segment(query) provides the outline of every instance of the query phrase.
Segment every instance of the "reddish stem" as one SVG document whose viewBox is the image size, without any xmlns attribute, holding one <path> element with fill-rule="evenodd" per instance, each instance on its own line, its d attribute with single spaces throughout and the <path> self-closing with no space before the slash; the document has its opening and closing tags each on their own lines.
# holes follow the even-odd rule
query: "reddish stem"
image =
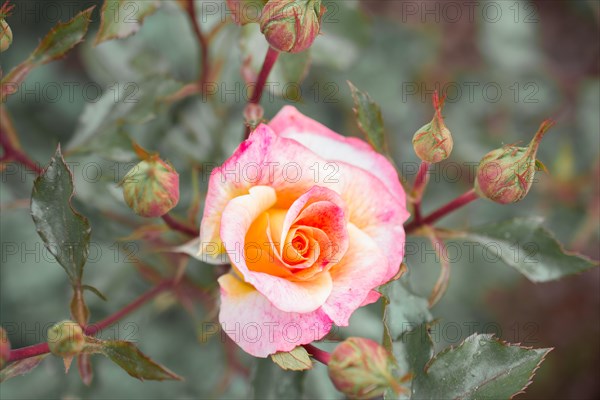
<svg viewBox="0 0 600 400">
<path fill-rule="evenodd" d="M 174 286 L 174 281 L 168 280 L 160 283 L 156 286 L 139 297 L 131 303 L 105 319 L 93 324 L 88 325 L 84 331 L 86 335 L 94 335 L 98 333 L 102 330 L 110 326 L 135 310 L 164 291 Z"/>
<path fill-rule="evenodd" d="M 267 79 L 273 67 L 279 56 L 279 52 L 271 47 L 269 47 L 267 52 L 253 92 L 251 97 L 249 100 L 249 104 L 259 104 L 264 90 Z M 246 129 L 245 136 L 246 140 L 249 136 L 250 132 L 250 128 L 248 126 Z"/>
<path fill-rule="evenodd" d="M 404 227 L 407 234 L 424 225 L 430 225 L 450 213 L 479 198 L 474 189 L 471 189 L 427 216 L 419 221 L 414 220 Z"/>
<path fill-rule="evenodd" d="M 310 344 L 309 344 L 302 345 L 312 357 L 318 361 L 325 365 L 328 365 L 331 358 L 331 354 L 314 346 Z"/>
<path fill-rule="evenodd" d="M 0 144 L 4 150 L 4 154 L 2 157 L 2 161 L 6 162 L 9 161 L 14 161 L 23 165 L 31 170 L 36 172 L 39 176 L 43 171 L 43 168 L 35 162 L 30 159 L 27 155 L 18 149 L 13 146 L 10 140 L 7 135 L 1 127 L 0 130 Z"/>
<path fill-rule="evenodd" d="M 254 104 L 258 104 L 262 96 L 267 79 L 274 65 L 277 60 L 279 55 L 278 51 L 269 46 L 268 50 L 265 57 L 262 68 L 257 79 L 256 86 L 250 99 L 248 103 Z"/>
<path fill-rule="evenodd" d="M 194 0 L 188 0 L 186 4 L 186 11 L 187 11 L 192 23 L 192 28 L 198 42 L 201 54 L 201 69 L 199 75 L 199 82 L 200 90 L 204 92 L 204 85 L 208 82 L 209 72 L 209 46 L 208 39 L 202 32 L 198 23 L 194 4 Z"/>
<path fill-rule="evenodd" d="M 50 350 L 47 342 L 12 350 L 10 351 L 9 362 L 16 361 L 48 353 Z"/>
<path fill-rule="evenodd" d="M 167 280 L 162 282 L 147 292 L 142 295 L 119 311 L 103 320 L 87 326 L 84 331 L 86 335 L 94 335 L 123 318 L 143 305 L 164 291 L 173 287 L 175 283 L 171 280 Z M 50 352 L 48 344 L 45 342 L 19 349 L 11 350 L 9 358 L 9 362 L 25 359 Z"/>
<path fill-rule="evenodd" d="M 420 223 L 421 219 L 421 204 L 423 193 L 427 185 L 428 181 L 428 172 L 430 164 L 428 162 L 422 161 L 413 186 L 412 194 L 414 197 L 413 212 L 414 210 L 414 220 Z"/>
<path fill-rule="evenodd" d="M 172 229 L 187 235 L 191 237 L 195 237 L 199 236 L 199 232 L 197 229 L 193 228 L 181 223 L 174 218 L 170 214 L 166 213 L 161 217 L 166 224 Z"/>
</svg>

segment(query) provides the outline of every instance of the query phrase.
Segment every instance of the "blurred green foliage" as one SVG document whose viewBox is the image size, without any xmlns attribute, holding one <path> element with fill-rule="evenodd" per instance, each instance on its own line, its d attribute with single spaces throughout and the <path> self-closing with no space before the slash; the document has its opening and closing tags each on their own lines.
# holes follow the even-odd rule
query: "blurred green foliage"
<svg viewBox="0 0 600 400">
<path fill-rule="evenodd" d="M 291 102 L 304 113 L 345 135 L 361 135 L 353 116 L 348 79 L 367 92 L 382 108 L 391 156 L 410 182 L 419 167 L 410 143 L 414 131 L 432 118 L 431 93 L 436 88 L 448 96 L 443 114 L 456 142 L 450 159 L 435 166 L 424 200 L 425 214 L 470 188 L 475 164 L 486 152 L 503 144 L 529 140 L 542 120 L 552 116 L 558 123 L 543 141 L 538 156 L 548 167 L 551 175 L 539 174 L 530 195 L 518 205 L 502 206 L 481 200 L 443 220 L 441 226 L 466 227 L 521 216 L 540 216 L 566 247 L 599 259 L 600 85 L 598 36 L 599 10 L 597 1 L 477 2 L 471 19 L 464 6 L 460 18 L 443 2 L 393 1 L 325 1 L 330 13 L 324 17 L 323 32 L 310 51 L 310 68 L 302 83 L 282 91 L 289 76 L 300 77 L 304 71 L 281 70 L 273 74 L 274 95 L 262 98 L 267 119 Z M 87 296 L 93 320 L 98 320 L 126 304 L 150 286 L 138 275 L 134 258 L 159 271 L 166 271 L 181 259 L 157 252 L 145 241 L 128 238 L 142 220 L 134 217 L 124 204 L 117 184 L 133 162 L 128 136 L 170 160 L 181 174 L 181 203 L 174 211 L 183 216 L 193 197 L 191 165 L 217 165 L 230 155 L 243 136 L 242 112 L 248 97 L 239 71 L 251 40 L 239 48 L 243 28 L 229 23 L 221 29 L 211 47 L 211 58 L 220 64 L 220 76 L 210 88 L 213 96 L 195 95 L 169 103 L 163 98 L 197 77 L 199 54 L 188 19 L 174 1 L 162 1 L 160 10 L 146 18 L 138 34 L 93 46 L 100 21 L 96 9 L 88 38 L 63 60 L 36 68 L 6 104 L 25 150 L 44 166 L 60 141 L 75 174 L 76 208 L 91 220 L 92 240 L 85 281 L 107 295 L 108 302 Z M 456 245 L 452 257 L 452 276 L 447 294 L 431 312 L 439 320 L 431 335 L 436 350 L 458 343 L 474 332 L 493 333 L 505 340 L 535 347 L 556 347 L 527 393 L 519 398 L 596 398 L 600 393 L 596 375 L 600 366 L 600 275 L 598 269 L 554 283 L 534 284 L 483 251 Z M 74 369 L 65 377 L 60 359 L 50 358 L 29 375 L 1 384 L 1 398 L 164 398 L 211 397 L 244 398 L 252 394 L 253 372 L 268 369 L 272 380 L 289 382 L 284 392 L 254 393 L 262 398 L 294 397 L 297 384 L 303 386 L 306 398 L 340 398 L 321 364 L 300 378 L 281 371 L 269 361 L 254 361 L 217 335 L 209 338 L 206 334 L 215 324 L 214 289 L 207 302 L 185 309 L 166 294 L 103 333 L 104 337 L 135 341 L 142 351 L 185 378 L 184 382 L 138 382 L 105 359 L 93 358 L 94 381 L 85 388 Z M 44 249 L 28 210 L 34 175 L 19 168 L 4 170 L 0 187 L 2 251 L 0 321 L 8 332 L 14 349 L 42 341 L 49 325 L 68 317 L 69 283 L 59 265 Z M 15 36 L 11 48 L 0 56 L 4 74 L 24 59 L 59 19 L 64 22 L 93 2 L 19 0 L 9 23 Z M 410 238 L 407 247 L 408 279 L 416 292 L 427 297 L 440 269 L 428 241 Z M 352 335 L 381 339 L 381 302 L 355 312 L 349 327 L 337 330 L 322 347 L 331 350 L 337 340 Z M 210 290 L 216 288 L 211 267 L 190 260 L 186 272 L 195 283 Z M 215 2 L 218 11 L 209 15 L 203 1 L 197 3 L 202 27 L 209 30 L 228 16 L 222 2 Z M 261 63 L 267 44 L 252 40 L 253 63 Z M 201 193 L 206 193 L 207 170 L 200 170 Z"/>
</svg>

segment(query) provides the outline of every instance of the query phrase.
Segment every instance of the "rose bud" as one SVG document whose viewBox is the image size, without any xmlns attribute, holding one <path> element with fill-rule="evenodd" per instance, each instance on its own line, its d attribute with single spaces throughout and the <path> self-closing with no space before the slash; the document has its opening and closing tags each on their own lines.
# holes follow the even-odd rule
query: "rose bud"
<svg viewBox="0 0 600 400">
<path fill-rule="evenodd" d="M 541 140 L 547 131 L 554 125 L 554 121 L 546 120 L 541 125 L 533 139 L 526 148 L 513 145 L 508 145 L 490 152 L 483 157 L 478 166 L 475 183 L 475 189 L 478 194 L 500 204 L 506 204 L 520 201 L 526 196 L 532 185 L 536 169 L 540 164 L 536 159 L 536 154 Z"/>
<path fill-rule="evenodd" d="M 264 7 L 260 20 L 260 25 L 261 31 L 265 36 L 271 47 L 279 51 L 293 53 L 301 52 L 309 48 L 312 44 L 320 31 L 321 19 L 326 10 L 319 0 L 270 0 Z"/>
<path fill-rule="evenodd" d="M 0 327 L 0 369 L 4 367 L 10 358 L 11 345 L 6 330 Z"/>
<path fill-rule="evenodd" d="M 267 1 L 268 0 L 226 0 L 227 6 L 234 22 L 239 25 L 243 25 L 259 21 L 261 15 L 261 11 Z"/>
<path fill-rule="evenodd" d="M 394 377 L 391 372 L 394 367 L 394 363 L 386 350 L 375 341 L 363 338 L 351 337 L 346 340 L 335 348 L 328 363 L 329 375 L 335 387 L 349 397 L 355 399 L 367 399 L 380 396 L 390 387 L 398 393 L 405 391 Z"/>
<path fill-rule="evenodd" d="M 62 357 L 72 357 L 78 354 L 83 350 L 85 343 L 85 338 L 81 326 L 75 322 L 67 320 L 58 323 L 48 329 L 47 336 L 48 345 L 52 354 Z"/>
<path fill-rule="evenodd" d="M 3 19 L 0 19 L 0 52 L 2 52 L 8 49 L 12 43 L 13 37 L 11 29 L 7 22 Z"/>
<path fill-rule="evenodd" d="M 0 8 L 0 52 L 3 52 L 9 48 L 12 43 L 13 37 L 12 31 L 6 20 L 4 19 L 10 15 L 10 11 L 14 8 L 14 5 L 9 5 L 7 0 Z"/>
<path fill-rule="evenodd" d="M 436 90 L 433 95 L 433 104 L 435 111 L 432 121 L 420 128 L 415 134 L 412 141 L 414 149 L 417 155 L 422 161 L 430 163 L 436 163 L 448 158 L 453 148 L 453 141 L 451 133 L 446 126 L 443 118 L 441 112 L 445 98 L 440 99 Z"/>
<path fill-rule="evenodd" d="M 179 200 L 179 175 L 172 166 L 159 158 L 157 154 L 144 153 L 144 160 L 139 163 L 128 172 L 121 183 L 123 190 L 123 195 L 126 203 L 135 213 L 143 217 L 160 217 L 175 207 Z"/>
</svg>

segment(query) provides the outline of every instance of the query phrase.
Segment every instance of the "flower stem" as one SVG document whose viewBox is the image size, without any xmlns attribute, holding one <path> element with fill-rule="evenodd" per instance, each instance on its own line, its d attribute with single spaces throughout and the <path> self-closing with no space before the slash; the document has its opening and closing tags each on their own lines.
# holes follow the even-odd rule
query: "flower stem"
<svg viewBox="0 0 600 400">
<path fill-rule="evenodd" d="M 331 354 L 314 346 L 310 344 L 309 344 L 302 345 L 312 357 L 318 361 L 325 365 L 328 365 L 331 357 Z"/>
<path fill-rule="evenodd" d="M 92 336 L 123 318 L 163 292 L 173 287 L 175 283 L 171 280 L 167 280 L 160 283 L 152 289 L 145 293 L 129 304 L 114 314 L 97 323 L 86 326 L 84 331 L 86 335 Z M 49 347 L 47 342 L 37 344 L 17 349 L 11 350 L 9 358 L 10 362 L 16 361 L 44 354 L 50 352 Z"/>
<path fill-rule="evenodd" d="M 204 91 L 205 84 L 208 83 L 209 76 L 209 69 L 210 65 L 209 60 L 209 42 L 207 37 L 202 32 L 198 23 L 195 7 L 194 0 L 188 0 L 186 3 L 186 10 L 190 18 L 192 24 L 192 28 L 198 42 L 201 55 L 201 65 L 198 82 L 201 92 Z"/>
<path fill-rule="evenodd" d="M 412 194 L 413 198 L 413 202 L 414 220 L 420 223 L 421 219 L 421 203 L 424 191 L 427 185 L 428 181 L 428 172 L 430 164 L 428 162 L 422 161 L 413 186 Z"/>
<path fill-rule="evenodd" d="M 147 302 L 166 290 L 174 286 L 174 282 L 171 280 L 167 280 L 160 283 L 150 290 L 143 294 L 131 303 L 105 319 L 93 324 L 86 326 L 84 333 L 91 336 L 96 334 L 120 320 L 143 305 Z"/>
<path fill-rule="evenodd" d="M 38 175 L 43 172 L 43 168 L 35 162 L 30 159 L 27 155 L 20 150 L 14 147 L 8 135 L 4 130 L 4 128 L 0 127 L 0 143 L 3 149 L 4 149 L 4 153 L 1 159 L 2 162 L 8 162 L 13 161 L 23 165 L 30 170 L 35 171 Z"/>
<path fill-rule="evenodd" d="M 263 65 L 258 77 L 255 88 L 249 101 L 249 103 L 254 104 L 258 104 L 262 96 L 267 79 L 273 67 L 279 56 L 279 52 L 271 47 L 269 47 L 264 60 Z"/>
<path fill-rule="evenodd" d="M 479 198 L 474 189 L 470 189 L 470 190 L 461 195 L 419 221 L 414 220 L 405 227 L 406 234 L 414 231 L 418 228 L 425 225 L 430 225 L 450 213 Z"/>
<path fill-rule="evenodd" d="M 195 237 L 199 235 L 199 231 L 196 229 L 183 224 L 167 213 L 161 217 L 166 224 L 173 230 L 180 232 L 191 237 Z"/>
<path fill-rule="evenodd" d="M 251 98 L 249 100 L 249 104 L 259 104 L 264 90 L 267 79 L 274 65 L 278 58 L 280 53 L 276 50 L 269 46 L 261 70 L 257 79 L 256 85 L 252 94 Z M 246 126 L 245 139 L 249 137 L 250 132 L 250 128 Z"/>
<path fill-rule="evenodd" d="M 17 349 L 15 349 L 10 351 L 9 362 L 17 361 L 20 360 L 48 353 L 50 350 L 47 342 L 37 344 Z"/>
</svg>

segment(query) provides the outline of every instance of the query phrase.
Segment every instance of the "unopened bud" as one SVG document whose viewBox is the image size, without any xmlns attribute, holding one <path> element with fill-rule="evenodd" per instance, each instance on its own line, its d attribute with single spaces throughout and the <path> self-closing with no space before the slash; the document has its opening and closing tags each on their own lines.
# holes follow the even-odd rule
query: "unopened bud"
<svg viewBox="0 0 600 400">
<path fill-rule="evenodd" d="M 128 206 L 137 214 L 144 217 L 160 217 L 175 207 L 179 200 L 179 175 L 172 166 L 159 158 L 157 154 L 144 153 L 144 160 L 139 163 L 128 172 L 121 183 L 123 190 L 124 199 Z M 142 150 L 136 149 L 139 155 Z"/>
<path fill-rule="evenodd" d="M 437 163 L 449 157 L 453 148 L 453 139 L 450 131 L 446 126 L 443 118 L 441 112 L 445 98 L 440 99 L 436 90 L 433 95 L 433 104 L 435 111 L 432 121 L 420 128 L 415 134 L 412 141 L 414 149 L 418 157 L 423 161 L 430 163 Z"/>
<path fill-rule="evenodd" d="M 542 138 L 549 129 L 555 124 L 551 120 L 546 120 L 541 125 L 533 139 L 526 148 L 513 145 L 508 145 L 490 152 L 483 157 L 478 166 L 475 183 L 475 189 L 479 195 L 501 204 L 506 204 L 520 201 L 526 196 L 532 185 L 537 166 L 541 165 L 535 158 Z"/>
<path fill-rule="evenodd" d="M 48 329 L 47 336 L 48 345 L 52 354 L 62 357 L 69 358 L 78 354 L 83 350 L 85 343 L 85 339 L 83 331 L 80 325 L 72 321 L 66 320 L 56 324 Z"/>
<path fill-rule="evenodd" d="M 235 23 L 239 25 L 243 25 L 255 22 L 259 22 L 262 10 L 267 0 L 226 0 L 227 6 Z"/>
<path fill-rule="evenodd" d="M 12 43 L 13 37 L 11 29 L 7 22 L 3 19 L 0 19 L 0 52 L 2 52 L 8 49 Z"/>
<path fill-rule="evenodd" d="M 0 369 L 4 367 L 8 362 L 10 358 L 11 345 L 6 330 L 0 327 Z"/>
<path fill-rule="evenodd" d="M 393 376 L 391 371 L 394 367 L 393 361 L 387 351 L 375 341 L 363 338 L 351 337 L 336 347 L 332 353 L 328 366 L 330 378 L 337 389 L 349 397 L 355 399 L 366 399 L 381 396 L 389 387 L 398 392 L 404 391 Z"/>
<path fill-rule="evenodd" d="M 3 52 L 9 48 L 12 43 L 13 37 L 12 31 L 9 25 L 4 19 L 9 16 L 14 6 L 10 4 L 7 0 L 0 8 L 0 52 Z"/>
<path fill-rule="evenodd" d="M 320 32 L 321 18 L 327 9 L 321 4 L 321 0 L 269 0 L 264 8 L 260 20 L 260 25 L 261 31 L 265 36 L 271 47 L 279 51 L 293 53 L 302 52 L 310 47 Z"/>
</svg>

